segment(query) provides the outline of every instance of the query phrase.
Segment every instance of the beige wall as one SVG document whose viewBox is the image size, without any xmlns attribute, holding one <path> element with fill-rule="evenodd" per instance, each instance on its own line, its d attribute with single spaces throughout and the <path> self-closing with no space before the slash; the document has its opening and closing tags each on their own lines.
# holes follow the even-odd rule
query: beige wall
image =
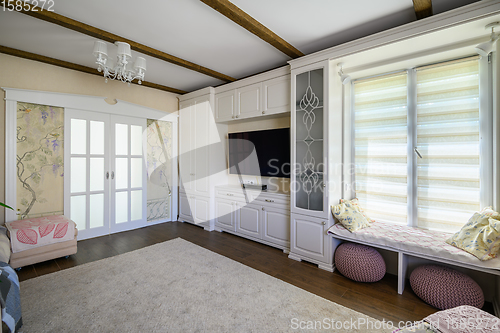
<svg viewBox="0 0 500 333">
<path fill-rule="evenodd" d="M 178 95 L 150 88 L 134 85 L 129 86 L 121 82 L 110 81 L 106 84 L 103 77 L 66 69 L 55 66 L 2 54 L 0 54 L 0 87 L 56 92 L 108 97 L 110 99 L 117 99 L 167 112 L 174 112 L 178 110 Z M 5 101 L 0 104 L 0 127 L 1 131 L 0 140 L 0 201 L 4 202 L 5 189 Z M 0 207 L 0 223 L 4 222 L 4 212 Z M 4 100 L 5 92 L 0 89 L 0 97 Z"/>
</svg>

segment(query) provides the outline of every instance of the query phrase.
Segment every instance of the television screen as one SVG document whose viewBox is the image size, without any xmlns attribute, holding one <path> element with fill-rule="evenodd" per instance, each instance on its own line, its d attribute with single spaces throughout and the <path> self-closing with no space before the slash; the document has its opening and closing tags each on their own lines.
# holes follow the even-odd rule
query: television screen
<svg viewBox="0 0 500 333">
<path fill-rule="evenodd" d="M 228 134 L 229 147 L 229 168 L 231 174 L 252 175 L 270 177 L 281 177 L 290 178 L 290 128 L 284 128 L 282 129 L 276 129 L 246 132 L 232 133 Z"/>
</svg>

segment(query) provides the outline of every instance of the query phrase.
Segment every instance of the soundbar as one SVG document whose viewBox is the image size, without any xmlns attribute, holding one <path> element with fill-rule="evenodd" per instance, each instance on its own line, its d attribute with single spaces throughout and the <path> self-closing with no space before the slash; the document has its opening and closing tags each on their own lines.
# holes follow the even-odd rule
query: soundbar
<svg viewBox="0 0 500 333">
<path fill-rule="evenodd" d="M 267 189 L 267 185 L 256 185 L 246 184 L 242 184 L 242 187 L 248 189 L 252 189 L 266 191 Z"/>
</svg>

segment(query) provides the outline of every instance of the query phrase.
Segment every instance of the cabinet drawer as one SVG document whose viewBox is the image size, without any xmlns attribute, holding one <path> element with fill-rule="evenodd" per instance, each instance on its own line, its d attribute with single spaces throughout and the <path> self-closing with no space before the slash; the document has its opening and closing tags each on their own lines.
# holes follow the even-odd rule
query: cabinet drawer
<svg viewBox="0 0 500 333">
<path fill-rule="evenodd" d="M 288 196 L 271 195 L 264 193 L 259 194 L 261 195 L 253 195 L 252 200 L 253 198 L 255 204 L 270 205 L 276 205 L 282 207 L 280 208 L 288 209 L 290 204 L 290 200 Z"/>
<path fill-rule="evenodd" d="M 215 196 L 222 199 L 234 200 L 246 202 L 245 197 L 243 190 L 237 191 L 239 190 L 228 190 L 216 188 L 215 192 Z"/>
</svg>

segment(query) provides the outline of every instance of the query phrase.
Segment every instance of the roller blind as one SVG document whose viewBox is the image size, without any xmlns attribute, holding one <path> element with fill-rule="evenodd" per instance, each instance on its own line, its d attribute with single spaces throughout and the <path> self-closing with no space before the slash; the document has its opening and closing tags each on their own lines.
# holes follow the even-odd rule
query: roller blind
<svg viewBox="0 0 500 333">
<path fill-rule="evenodd" d="M 460 229 L 476 211 L 480 210 L 480 184 L 479 109 L 479 59 L 474 59 L 466 61 L 456 62 L 417 69 L 417 129 L 417 147 L 423 158 L 417 158 L 417 210 L 419 227 L 453 231 Z"/>
<path fill-rule="evenodd" d="M 407 122 L 407 72 L 399 72 L 401 73 L 353 82 L 354 96 L 354 187 L 357 197 L 369 216 L 378 221 L 386 221 L 402 223 L 407 223 L 407 137 L 408 133 Z"/>
</svg>

